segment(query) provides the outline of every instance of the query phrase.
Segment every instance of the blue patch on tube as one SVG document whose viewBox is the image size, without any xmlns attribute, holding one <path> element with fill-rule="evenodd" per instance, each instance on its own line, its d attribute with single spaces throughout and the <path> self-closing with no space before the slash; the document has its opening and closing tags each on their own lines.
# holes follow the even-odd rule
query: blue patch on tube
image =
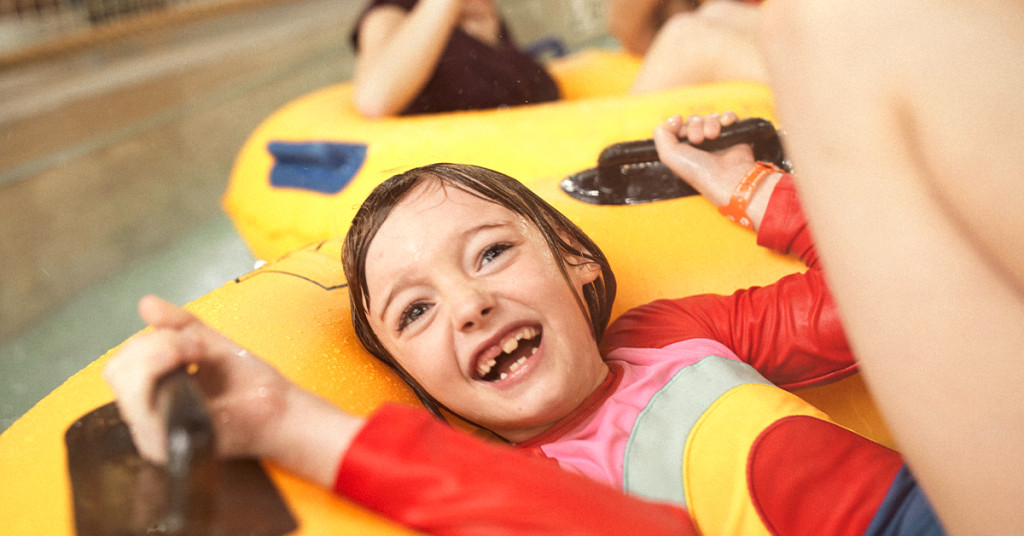
<svg viewBox="0 0 1024 536">
<path fill-rule="evenodd" d="M 358 173 L 366 158 L 367 145 L 362 143 L 308 142 L 297 143 L 287 142 L 269 142 L 267 148 L 275 160 L 270 175 L 271 186 L 282 188 L 293 188 L 307 190 L 325 194 L 336 194 L 346 187 Z"/>
</svg>

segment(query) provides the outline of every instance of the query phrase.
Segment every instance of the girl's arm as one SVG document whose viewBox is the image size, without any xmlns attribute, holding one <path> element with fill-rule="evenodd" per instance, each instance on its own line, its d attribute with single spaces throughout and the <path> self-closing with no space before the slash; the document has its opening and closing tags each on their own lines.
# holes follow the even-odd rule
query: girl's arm
<svg viewBox="0 0 1024 536">
<path fill-rule="evenodd" d="M 431 78 L 454 29 L 458 25 L 462 8 L 462 0 L 421 0 L 410 12 L 394 6 L 382 6 L 372 9 L 362 20 L 358 34 L 358 50 L 354 74 L 355 105 L 362 114 L 374 118 L 396 115 L 407 107 Z"/>
<path fill-rule="evenodd" d="M 103 373 L 117 395 L 119 408 L 143 457 L 160 464 L 167 460 L 163 420 L 153 406 L 153 387 L 160 378 L 184 365 L 194 367 L 194 378 L 204 392 L 213 422 L 220 456 L 270 458 L 288 470 L 339 493 L 409 527 L 433 534 L 570 534 L 617 535 L 639 530 L 645 534 L 696 534 L 684 510 L 661 504 L 647 503 L 580 476 L 567 473 L 556 464 L 501 445 L 490 444 L 441 424 L 422 410 L 385 406 L 368 419 L 356 418 L 288 381 L 269 365 L 244 350 L 184 310 L 153 296 L 140 301 L 140 314 L 153 329 L 129 340 L 108 363 Z"/>
<path fill-rule="evenodd" d="M 565 471 L 549 459 L 531 456 L 524 451 L 483 441 L 438 422 L 425 412 L 416 409 L 385 405 L 372 415 L 342 463 L 335 488 L 337 492 L 405 525 L 430 534 L 454 535 L 467 534 L 507 535 L 538 534 L 616 535 L 638 533 L 648 535 L 696 535 L 696 531 L 684 510 L 668 504 L 647 502 L 580 475 Z"/>
<path fill-rule="evenodd" d="M 813 268 L 805 273 L 791 274 L 770 285 L 741 290 L 729 296 L 706 294 L 674 300 L 660 300 L 632 310 L 621 316 L 606 333 L 603 343 L 609 349 L 622 344 L 636 345 L 639 340 L 647 347 L 661 347 L 684 340 L 702 338 L 720 341 L 782 388 L 793 389 L 833 381 L 853 373 L 856 369 L 855 360 L 845 335 L 834 301 L 821 271 L 817 268 L 817 256 L 809 235 L 791 178 L 787 174 L 774 188 L 758 234 L 759 243 L 780 252 L 798 256 Z"/>
<path fill-rule="evenodd" d="M 610 329 L 603 342 L 608 349 L 642 340 L 645 346 L 658 347 L 689 339 L 704 338 L 721 342 L 775 383 L 785 388 L 796 388 L 838 379 L 855 372 L 856 366 L 831 294 L 818 267 L 817 256 L 790 176 L 774 172 L 760 182 L 754 192 L 746 212 L 758 232 L 758 242 L 781 253 L 797 255 L 812 269 L 806 273 L 792 274 L 771 285 L 737 291 L 732 296 L 702 295 L 675 300 L 661 300 L 627 312 Z M 694 116 L 684 122 L 677 115 L 655 128 L 654 137 L 662 162 L 696 188 L 717 207 L 727 204 L 737 184 L 754 163 L 750 146 L 740 145 L 710 154 L 678 140 L 683 136 L 693 144 L 717 137 L 722 126 L 732 124 L 737 118 L 733 112 L 704 117 Z"/>
</svg>

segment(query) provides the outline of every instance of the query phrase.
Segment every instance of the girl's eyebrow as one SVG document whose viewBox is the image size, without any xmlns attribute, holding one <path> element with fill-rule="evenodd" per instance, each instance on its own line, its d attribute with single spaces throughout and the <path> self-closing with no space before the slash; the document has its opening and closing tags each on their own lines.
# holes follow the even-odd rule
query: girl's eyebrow
<svg viewBox="0 0 1024 536">
<path fill-rule="evenodd" d="M 383 304 L 378 315 L 378 318 L 383 324 L 385 315 L 395 295 L 401 289 L 408 285 L 409 279 L 404 276 L 394 281 L 390 287 Z"/>
<path fill-rule="evenodd" d="M 379 320 L 383 323 L 385 314 L 398 291 L 408 285 L 411 279 L 403 275 L 395 280 L 389 287 L 378 316 Z M 467 229 L 459 234 L 459 243 L 465 243 L 467 237 L 471 236 L 485 230 L 508 227 L 513 227 L 513 222 L 501 220 L 503 221 L 491 221 L 482 223 Z"/>
</svg>

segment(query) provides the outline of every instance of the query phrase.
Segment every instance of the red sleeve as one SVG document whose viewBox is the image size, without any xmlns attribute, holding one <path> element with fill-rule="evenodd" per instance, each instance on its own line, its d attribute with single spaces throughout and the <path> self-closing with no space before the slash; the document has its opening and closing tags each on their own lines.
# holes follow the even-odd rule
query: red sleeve
<svg viewBox="0 0 1024 536">
<path fill-rule="evenodd" d="M 806 223 L 806 219 L 799 201 L 792 176 L 784 174 L 773 191 L 758 233 L 758 244 L 780 253 L 796 256 L 808 267 L 814 269 L 820 268 L 815 247 Z"/>
<path fill-rule="evenodd" d="M 788 390 L 833 381 L 856 372 L 856 364 L 843 330 L 834 301 L 818 265 L 818 259 L 793 187 L 791 178 L 787 175 L 778 183 L 759 231 L 759 243 L 780 252 L 796 255 L 812 268 L 808 272 L 788 275 L 771 285 L 740 290 L 730 296 L 706 294 L 673 300 L 659 300 L 627 312 L 609 328 L 602 343 L 606 351 L 620 347 L 663 347 L 676 342 L 696 338 L 706 338 L 722 342 L 772 382 Z"/>
<path fill-rule="evenodd" d="M 642 533 L 646 535 L 683 535 L 697 534 L 686 512 L 672 505 L 646 502 L 584 477 L 564 471 L 555 463 L 501 445 L 493 444 L 452 429 L 419 410 L 386 404 L 374 413 L 352 443 L 339 468 L 334 491 L 406 526 L 431 534 L 446 535 L 518 535 L 523 534 L 586 535 Z"/>
</svg>

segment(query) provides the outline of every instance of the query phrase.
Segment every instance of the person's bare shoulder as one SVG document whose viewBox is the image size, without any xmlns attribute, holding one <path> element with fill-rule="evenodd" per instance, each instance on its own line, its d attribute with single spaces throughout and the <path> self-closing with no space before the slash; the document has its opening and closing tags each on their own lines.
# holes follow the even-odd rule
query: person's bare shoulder
<svg viewBox="0 0 1024 536">
<path fill-rule="evenodd" d="M 770 55 L 786 61 L 771 61 L 772 83 L 778 93 L 789 96 L 781 101 L 782 116 L 798 117 L 809 138 L 836 141 L 836 151 L 828 153 L 832 166 L 868 166 L 873 157 L 886 152 L 914 169 L 924 187 L 994 264 L 1024 294 L 1024 182 L 1014 179 L 1024 167 L 1024 77 L 1024 35 L 1018 24 L 1024 17 L 1024 4 L 995 0 L 976 3 L 910 1 L 895 3 L 873 0 L 825 5 L 811 0 L 777 0 L 767 4 L 762 38 Z M 845 111 L 834 107 L 835 102 L 843 102 Z"/>
</svg>

